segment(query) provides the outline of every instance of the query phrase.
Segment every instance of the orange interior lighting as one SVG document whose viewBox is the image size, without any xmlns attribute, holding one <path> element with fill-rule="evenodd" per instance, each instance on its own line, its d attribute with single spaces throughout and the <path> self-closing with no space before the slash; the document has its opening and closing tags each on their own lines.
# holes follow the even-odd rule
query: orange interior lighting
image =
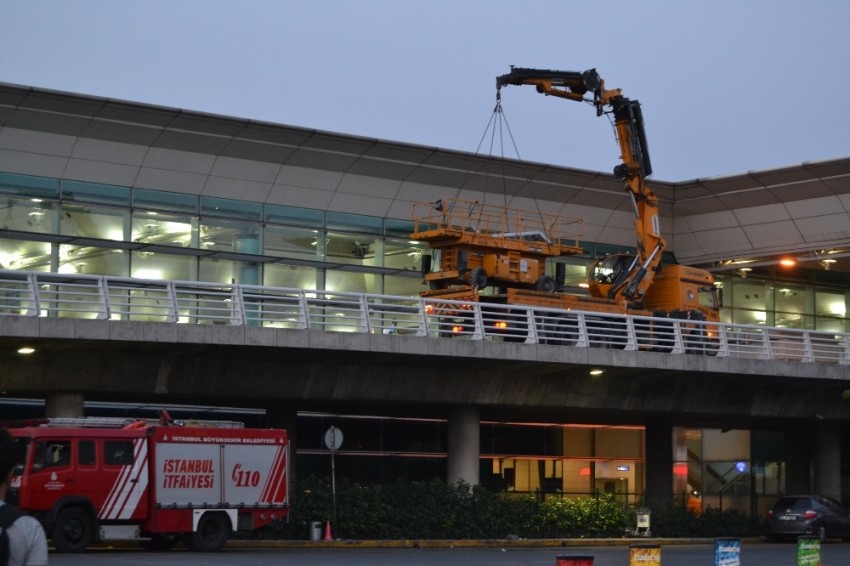
<svg viewBox="0 0 850 566">
<path fill-rule="evenodd" d="M 795 267 L 797 263 L 795 259 L 791 258 L 782 258 L 779 260 L 779 264 L 783 267 L 789 268 L 794 267 Z"/>
</svg>

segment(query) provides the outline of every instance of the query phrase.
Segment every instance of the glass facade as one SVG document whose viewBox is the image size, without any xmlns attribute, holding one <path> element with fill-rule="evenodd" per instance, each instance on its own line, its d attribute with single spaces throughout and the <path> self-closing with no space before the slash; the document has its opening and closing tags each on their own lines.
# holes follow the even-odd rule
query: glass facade
<svg viewBox="0 0 850 566">
<path fill-rule="evenodd" d="M 408 239 L 413 227 L 409 221 L 301 208 L 39 177 L 0 173 L 0 268 L 209 282 L 412 296 L 426 289 L 420 273 L 428 245 Z M 625 504 L 638 503 L 645 480 L 644 428 L 487 422 L 481 425 L 481 484 L 498 490 L 539 493 L 543 496 L 574 496 L 610 491 Z M 781 493 L 784 488 L 784 457 L 766 448 L 776 439 L 758 432 L 676 429 L 673 440 L 675 491 L 697 510 L 707 505 L 755 511 L 753 501 Z M 311 414 L 299 419 L 299 473 L 322 472 L 326 457 L 320 438 L 330 422 L 346 430 L 346 458 L 339 463 L 352 479 L 444 477 L 446 422 L 437 420 L 365 418 Z M 773 269 L 752 269 L 744 277 L 725 272 L 716 277 L 724 295 L 723 322 L 847 332 L 850 290 L 839 274 L 810 270 L 792 274 Z M 587 256 L 563 258 L 566 286 L 579 292 L 592 257 L 607 247 L 590 243 Z"/>
<path fill-rule="evenodd" d="M 691 510 L 700 511 L 709 507 L 722 510 L 731 509 L 753 516 L 763 516 L 776 497 L 785 493 L 785 455 L 784 436 L 781 432 L 726 429 L 677 429 L 673 433 L 674 461 L 673 467 L 674 491 L 678 500 L 685 502 Z"/>
</svg>

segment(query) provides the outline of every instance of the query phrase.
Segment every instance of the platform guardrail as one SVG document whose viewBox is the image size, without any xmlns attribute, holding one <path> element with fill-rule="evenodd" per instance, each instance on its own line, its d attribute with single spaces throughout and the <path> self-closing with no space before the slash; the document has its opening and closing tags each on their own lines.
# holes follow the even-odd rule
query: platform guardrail
<svg viewBox="0 0 850 566">
<path fill-rule="evenodd" d="M 499 340 L 530 344 L 583 348 L 592 347 L 809 363 L 850 364 L 850 334 L 845 333 L 622 315 L 521 306 L 507 306 L 490 302 L 470 302 L 416 297 L 186 281 L 149 280 L 118 277 L 0 270 L 0 315 L 193 324 L 209 324 L 366 333 L 475 340 Z"/>
</svg>

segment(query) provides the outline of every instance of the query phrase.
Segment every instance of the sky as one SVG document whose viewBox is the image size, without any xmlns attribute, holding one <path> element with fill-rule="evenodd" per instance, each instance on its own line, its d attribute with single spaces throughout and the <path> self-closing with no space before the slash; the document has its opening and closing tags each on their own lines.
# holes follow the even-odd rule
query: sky
<svg viewBox="0 0 850 566">
<path fill-rule="evenodd" d="M 430 147 L 499 156 L 592 171 L 610 172 L 620 159 L 611 121 L 584 104 L 540 95 L 530 85 L 503 88 L 500 114 L 495 114 L 496 76 L 509 72 L 511 66 L 581 71 L 595 67 L 609 88 L 619 88 L 642 106 L 655 180 L 676 181 L 731 175 L 850 156 L 850 3 L 845 0 L 610 0 L 603 2 L 568 0 L 143 0 L 0 0 L 0 82 L 106 97 Z"/>
</svg>

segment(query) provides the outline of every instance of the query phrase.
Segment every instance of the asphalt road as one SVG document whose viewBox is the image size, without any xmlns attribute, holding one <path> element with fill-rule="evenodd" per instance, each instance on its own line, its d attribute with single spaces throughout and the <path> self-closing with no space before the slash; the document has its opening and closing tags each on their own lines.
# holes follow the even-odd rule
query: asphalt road
<svg viewBox="0 0 850 566">
<path fill-rule="evenodd" d="M 593 566 L 630 566 L 630 551 L 628 546 L 601 546 L 597 547 L 541 548 L 366 548 L 234 548 L 218 553 L 200 554 L 178 549 L 173 551 L 156 553 L 130 550 L 92 550 L 82 555 L 50 554 L 50 566 L 81 566 L 98 565 L 121 566 L 182 566 L 186 565 L 211 566 L 480 566 L 557 566 L 558 556 L 593 556 Z M 749 545 L 742 544 L 740 566 L 792 566 L 797 564 L 795 543 L 761 543 Z M 661 545 L 661 564 L 672 566 L 709 566 L 714 564 L 714 544 L 695 544 L 691 545 Z M 850 544 L 830 542 L 821 548 L 821 566 L 847 566 L 850 562 Z"/>
</svg>

